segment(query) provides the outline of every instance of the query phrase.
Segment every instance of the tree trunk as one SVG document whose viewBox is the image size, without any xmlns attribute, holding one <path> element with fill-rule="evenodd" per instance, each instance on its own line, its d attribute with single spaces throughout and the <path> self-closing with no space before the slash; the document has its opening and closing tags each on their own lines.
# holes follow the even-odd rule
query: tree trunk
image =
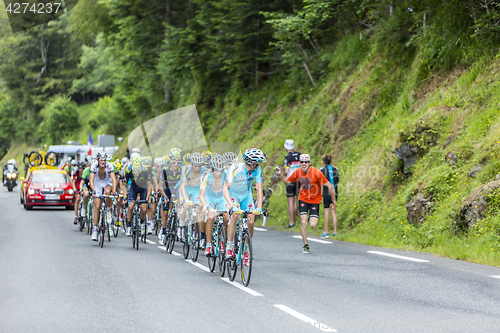
<svg viewBox="0 0 500 333">
<path fill-rule="evenodd" d="M 312 83 L 314 87 L 318 87 L 317 86 L 314 80 L 310 71 L 307 63 L 305 62 L 307 61 L 303 61 L 303 64 Z"/>
</svg>

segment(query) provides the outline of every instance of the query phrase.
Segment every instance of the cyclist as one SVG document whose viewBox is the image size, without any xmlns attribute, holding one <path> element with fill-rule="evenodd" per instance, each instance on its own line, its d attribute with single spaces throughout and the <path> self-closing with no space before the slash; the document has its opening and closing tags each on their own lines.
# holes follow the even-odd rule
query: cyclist
<svg viewBox="0 0 500 333">
<path fill-rule="evenodd" d="M 122 163 L 120 159 L 116 159 L 114 163 L 116 167 L 117 171 L 116 172 L 118 184 L 117 187 L 117 192 L 124 197 L 127 195 L 125 183 L 125 178 L 123 170 L 124 170 Z M 117 206 L 119 221 L 117 222 L 119 227 L 121 221 L 123 221 L 123 217 L 121 213 L 122 212 L 122 208 L 124 201 L 120 196 L 117 200 Z"/>
<path fill-rule="evenodd" d="M 259 149 L 255 148 L 251 148 L 246 150 L 243 156 L 244 163 L 236 163 L 232 165 L 228 172 L 228 178 L 224 185 L 224 195 L 233 212 L 232 220 L 229 224 L 227 230 L 228 239 L 227 244 L 226 258 L 233 257 L 233 242 L 236 229 L 236 222 L 240 216 L 238 205 L 242 209 L 254 212 L 248 216 L 248 228 L 252 238 L 254 231 L 254 220 L 256 214 L 262 214 L 263 188 L 262 170 L 260 164 L 267 160 L 267 156 Z M 257 194 L 257 207 L 254 207 L 251 185 L 255 179 Z M 245 251 L 245 256 L 248 256 L 248 252 Z"/>
<path fill-rule="evenodd" d="M 210 162 L 212 154 L 211 153 L 209 150 L 206 150 L 201 153 L 204 157 L 204 162 L 203 166 L 208 169 L 211 168 Z"/>
<path fill-rule="evenodd" d="M 185 202 L 184 208 L 180 215 L 180 226 L 185 227 L 185 220 L 187 212 L 189 206 L 199 202 L 200 189 L 201 177 L 205 170 L 203 166 L 205 159 L 201 153 L 195 152 L 190 155 L 191 160 L 191 164 L 187 165 L 182 168 L 181 175 L 180 193 Z M 198 222 L 203 221 L 200 213 L 200 207 L 197 207 L 196 210 Z M 200 231 L 202 235 L 202 239 L 205 232 L 203 223 L 200 223 Z"/>
<path fill-rule="evenodd" d="M 147 206 L 147 201 L 150 201 L 150 196 L 152 188 L 151 179 L 152 179 L 150 170 L 146 168 L 142 165 L 142 160 L 140 156 L 135 156 L 132 160 L 132 162 L 127 169 L 125 173 L 125 178 L 128 185 L 128 200 L 129 204 L 127 214 L 127 230 L 126 232 L 127 236 L 132 236 L 132 231 L 131 224 L 134 205 L 138 195 L 140 195 L 141 209 L 141 219 L 140 223 L 144 224 L 146 216 Z"/>
<path fill-rule="evenodd" d="M 219 154 L 212 155 L 211 163 L 213 170 L 203 175 L 200 190 L 200 201 L 204 211 L 208 211 L 208 214 L 205 228 L 206 230 L 206 237 L 207 245 L 205 249 L 205 255 L 209 256 L 211 252 L 211 246 L 213 230 L 213 223 L 215 219 L 215 210 L 223 210 L 228 211 L 228 205 L 222 191 L 227 177 L 226 166 L 226 162 L 223 156 Z M 229 219 L 228 213 L 224 213 L 224 221 L 226 225 Z"/>
<path fill-rule="evenodd" d="M 162 201 L 162 231 L 159 236 L 159 242 L 161 245 L 165 245 L 166 235 L 166 228 L 169 210 L 172 208 L 171 195 L 173 194 L 177 199 L 179 197 L 181 178 L 181 167 L 182 155 L 180 149 L 175 148 L 170 151 L 169 158 L 170 164 L 163 168 L 159 178 L 159 182 L 164 184 L 164 186 L 159 186 L 160 192 L 162 193 L 163 197 L 168 199 Z"/>
<path fill-rule="evenodd" d="M 103 194 L 110 195 L 112 189 L 114 194 L 116 197 L 117 181 L 114 170 L 113 165 L 107 161 L 108 156 L 103 150 L 97 154 L 97 161 L 92 164 L 90 168 L 90 187 L 94 196 L 99 196 Z M 100 205 L 101 203 L 100 198 L 96 197 L 94 200 L 94 226 L 92 234 L 92 240 L 97 241 L 99 214 Z M 107 214 L 107 220 L 111 222 L 111 200 L 106 198 Z"/>
<path fill-rule="evenodd" d="M 78 224 L 78 206 L 80 198 L 80 193 L 83 188 L 83 185 L 84 181 L 82 175 L 85 167 L 85 163 L 83 161 L 79 161 L 77 164 L 77 170 L 74 174 L 73 178 L 72 179 L 72 184 L 75 195 L 75 199 L 74 206 L 75 215 L 74 224 Z"/>
<path fill-rule="evenodd" d="M 151 156 L 144 156 L 143 158 L 142 156 L 142 161 L 143 167 L 149 170 L 151 175 L 152 189 L 152 190 L 149 195 L 156 196 L 156 188 L 154 187 L 156 176 L 156 169 L 153 165 L 153 161 Z M 152 234 L 152 217 L 154 213 L 153 208 L 154 205 L 153 198 L 150 199 L 152 200 L 148 200 L 147 219 L 146 230 L 148 234 Z"/>
<path fill-rule="evenodd" d="M 307 232 L 308 214 L 309 216 L 309 224 L 314 230 L 317 226 L 319 218 L 319 206 L 322 198 L 321 191 L 323 184 L 327 187 L 330 193 L 335 193 L 333 186 L 326 178 L 320 170 L 311 166 L 310 156 L 307 154 L 300 154 L 300 169 L 295 170 L 290 176 L 286 177 L 282 175 L 281 171 L 277 166 L 276 173 L 286 185 L 295 182 L 300 181 L 301 186 L 299 196 L 299 208 L 301 221 L 301 225 L 300 229 L 304 245 L 303 249 L 303 253 L 309 253 L 310 249 L 307 240 Z M 336 205 L 336 199 L 332 196 L 333 205 Z"/>
<path fill-rule="evenodd" d="M 155 216 L 157 210 L 157 206 L 162 198 L 160 195 L 166 191 L 160 191 L 160 189 L 163 185 L 161 181 L 162 173 L 165 162 L 165 159 L 162 157 L 156 157 L 154 161 L 154 167 L 152 168 L 153 196 L 155 200 L 152 201 L 151 210 L 152 214 L 151 221 L 153 216 Z M 151 233 L 154 226 L 151 222 L 151 232 L 148 228 L 148 233 Z M 155 223 L 160 223 L 160 221 L 156 221 Z"/>
<path fill-rule="evenodd" d="M 88 157 L 87 159 L 86 157 L 86 167 L 83 171 L 82 173 L 83 185 L 82 187 L 83 191 L 83 199 L 84 209 L 86 210 L 88 200 L 90 193 L 89 194 L 90 184 L 90 166 L 92 165 L 94 161 L 89 161 Z"/>
<path fill-rule="evenodd" d="M 290 183 L 291 184 L 286 185 L 286 193 L 288 206 L 289 218 L 289 223 L 284 229 L 289 229 L 295 225 L 295 219 L 297 215 L 298 211 L 297 207 L 300 182 Z M 285 176 L 289 176 L 296 170 L 300 167 L 300 157 L 301 153 L 294 151 L 294 141 L 288 138 L 285 142 L 284 147 L 288 153 L 285 157 L 284 162 L 284 166 Z"/>
</svg>

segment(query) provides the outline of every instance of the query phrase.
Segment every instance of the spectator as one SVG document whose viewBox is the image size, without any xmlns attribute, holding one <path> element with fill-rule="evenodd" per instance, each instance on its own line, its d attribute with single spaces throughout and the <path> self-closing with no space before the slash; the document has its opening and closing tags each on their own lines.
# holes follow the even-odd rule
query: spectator
<svg viewBox="0 0 500 333">
<path fill-rule="evenodd" d="M 307 224 L 309 219 L 309 224 L 314 230 L 317 226 L 319 218 L 319 205 L 321 202 L 321 186 L 326 185 L 330 193 L 334 193 L 334 189 L 333 186 L 318 169 L 311 166 L 310 156 L 307 154 L 300 154 L 300 169 L 295 170 L 289 177 L 283 176 L 280 169 L 276 167 L 276 173 L 286 185 L 300 180 L 299 206 L 300 212 L 301 225 L 300 229 L 304 245 L 303 249 L 303 253 L 309 253 L 310 249 L 307 240 Z M 335 200 L 332 204 L 336 204 Z"/>
<path fill-rule="evenodd" d="M 288 205 L 289 219 L 289 224 L 285 228 L 287 229 L 293 227 L 295 224 L 295 219 L 298 213 L 298 209 L 297 205 L 300 186 L 299 181 L 286 185 L 286 192 Z M 285 142 L 284 147 L 288 152 L 284 160 L 284 175 L 287 177 L 291 175 L 294 171 L 300 168 L 300 152 L 294 151 L 294 141 L 288 138 Z"/>
<path fill-rule="evenodd" d="M 333 230 L 332 237 L 337 236 L 337 224 L 336 205 L 333 204 L 332 195 L 328 190 L 328 189 L 325 185 L 323 188 L 323 199 L 325 218 L 325 228 L 321 238 L 329 238 L 329 215 L 332 215 Z M 320 170 L 333 186 L 335 191 L 335 202 L 337 202 L 338 196 L 338 190 L 339 176 L 337 168 L 331 166 L 331 156 L 326 154 L 322 156 L 322 162 L 323 166 Z"/>
</svg>

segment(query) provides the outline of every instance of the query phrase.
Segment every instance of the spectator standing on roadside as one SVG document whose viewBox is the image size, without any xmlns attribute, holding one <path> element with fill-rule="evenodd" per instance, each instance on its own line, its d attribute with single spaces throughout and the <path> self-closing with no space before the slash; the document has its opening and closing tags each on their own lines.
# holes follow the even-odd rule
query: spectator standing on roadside
<svg viewBox="0 0 500 333">
<path fill-rule="evenodd" d="M 299 207 L 300 213 L 301 225 L 300 229 L 304 245 L 303 249 L 303 253 L 309 253 L 310 249 L 307 240 L 307 224 L 309 219 L 309 224 L 314 230 L 317 226 L 319 218 L 319 205 L 321 202 L 321 190 L 323 185 L 325 184 L 331 194 L 335 192 L 333 186 L 317 168 L 311 166 L 310 156 L 307 154 L 300 154 L 300 168 L 296 170 L 288 177 L 283 176 L 279 167 L 276 167 L 276 173 L 285 184 L 300 181 Z M 336 204 L 335 199 L 333 204 Z"/>
<path fill-rule="evenodd" d="M 299 181 L 286 185 L 286 193 L 288 205 L 289 217 L 289 224 L 285 228 L 287 229 L 293 227 L 295 224 L 295 219 L 298 212 L 298 206 L 297 208 L 300 185 Z M 284 160 L 284 175 L 287 177 L 291 175 L 294 171 L 300 168 L 300 152 L 294 151 L 294 141 L 288 138 L 285 142 L 284 147 L 288 152 Z"/>
<path fill-rule="evenodd" d="M 332 215 L 333 230 L 332 237 L 337 236 L 337 223 L 336 206 L 333 202 L 332 197 L 332 193 L 329 192 L 327 187 L 323 185 L 323 199 L 325 218 L 324 228 L 325 228 L 321 238 L 329 238 L 329 215 Z M 332 159 L 330 155 L 326 154 L 322 156 L 322 162 L 323 166 L 320 170 L 333 186 L 335 191 L 335 202 L 337 202 L 338 196 L 338 190 L 339 176 L 337 168 L 331 166 L 331 159 Z"/>
</svg>

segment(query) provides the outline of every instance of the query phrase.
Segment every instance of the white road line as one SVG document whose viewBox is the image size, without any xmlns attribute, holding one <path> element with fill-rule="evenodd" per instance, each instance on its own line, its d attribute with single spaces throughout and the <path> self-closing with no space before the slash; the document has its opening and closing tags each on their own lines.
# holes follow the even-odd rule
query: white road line
<svg viewBox="0 0 500 333">
<path fill-rule="evenodd" d="M 146 243 L 153 245 L 157 245 L 156 244 L 155 242 L 148 239 L 146 239 Z"/>
<path fill-rule="evenodd" d="M 274 304 L 274 307 L 276 307 L 281 310 L 311 325 L 316 328 L 318 328 L 323 331 L 326 332 L 336 332 L 338 331 L 326 325 L 314 320 L 313 319 L 302 314 L 284 305 L 280 304 Z"/>
<path fill-rule="evenodd" d="M 430 262 L 427 260 L 418 259 L 404 256 L 402 256 L 393 254 L 377 251 L 366 251 L 369 253 L 386 256 L 395 258 L 407 260 L 417 262 Z"/>
<path fill-rule="evenodd" d="M 157 247 L 165 251 L 166 250 L 166 246 L 159 246 Z"/>
<path fill-rule="evenodd" d="M 308 241 L 319 242 L 317 243 L 328 244 L 332 244 L 332 242 L 321 240 L 313 238 L 307 238 Z M 295 238 L 302 239 L 302 236 L 298 236 L 299 235 L 295 236 L 292 236 Z"/>
<path fill-rule="evenodd" d="M 227 278 L 220 278 L 224 281 L 246 292 L 254 296 L 263 296 L 263 295 L 251 289 L 233 281 L 231 281 Z"/>
<path fill-rule="evenodd" d="M 259 231 L 269 231 L 266 229 L 262 228 L 254 227 L 254 230 Z"/>
<path fill-rule="evenodd" d="M 195 262 L 194 262 L 190 259 L 185 259 L 186 262 L 190 263 L 199 268 L 207 272 L 210 272 L 210 270 L 206 267 L 199 263 Z"/>
<path fill-rule="evenodd" d="M 498 275 L 493 275 L 489 276 L 495 278 L 500 279 L 500 276 Z"/>
<path fill-rule="evenodd" d="M 172 251 L 172 254 L 176 256 L 181 256 L 181 254 L 174 251 Z"/>
</svg>

